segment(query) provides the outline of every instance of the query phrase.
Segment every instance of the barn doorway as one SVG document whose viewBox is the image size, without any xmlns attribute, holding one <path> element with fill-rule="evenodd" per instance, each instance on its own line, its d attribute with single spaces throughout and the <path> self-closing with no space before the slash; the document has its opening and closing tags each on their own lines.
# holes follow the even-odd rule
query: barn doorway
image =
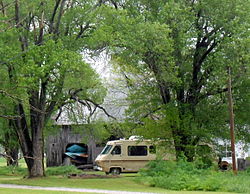
<svg viewBox="0 0 250 194">
<path fill-rule="evenodd" d="M 88 150 L 88 146 L 86 144 L 80 143 L 68 143 L 65 149 L 65 151 L 63 155 L 63 164 L 66 165 L 74 165 L 76 166 L 83 165 L 87 164 L 88 158 L 89 157 Z"/>
</svg>

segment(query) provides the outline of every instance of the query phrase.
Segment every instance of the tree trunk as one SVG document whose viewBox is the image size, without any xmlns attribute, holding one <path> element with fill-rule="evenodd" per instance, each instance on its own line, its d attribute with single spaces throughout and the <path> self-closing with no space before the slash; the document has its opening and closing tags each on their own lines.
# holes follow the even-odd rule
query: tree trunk
<svg viewBox="0 0 250 194">
<path fill-rule="evenodd" d="M 44 115 L 43 111 L 39 111 L 31 109 L 31 122 L 32 142 L 32 159 L 31 164 L 28 168 L 29 172 L 29 177 L 38 177 L 45 176 L 44 169 L 44 143 L 43 133 L 44 119 Z M 34 99 L 30 99 L 30 102 L 33 106 L 34 104 Z"/>
<path fill-rule="evenodd" d="M 5 148 L 5 151 L 7 156 L 6 158 L 7 162 L 7 166 L 18 166 L 18 148 L 10 148 L 12 149 L 8 148 Z"/>
<path fill-rule="evenodd" d="M 192 105 L 187 103 L 183 103 L 182 100 L 184 99 L 183 95 L 180 95 L 178 111 L 178 114 L 179 122 L 178 126 L 172 126 L 172 132 L 176 154 L 177 159 L 181 158 L 186 157 L 187 161 L 192 162 L 194 158 L 195 154 L 195 147 L 198 142 L 199 138 L 195 137 L 192 131 L 192 125 L 194 114 Z M 179 92 L 180 94 L 184 92 Z"/>
<path fill-rule="evenodd" d="M 43 141 L 42 128 L 40 127 L 38 127 L 33 135 L 33 162 L 30 168 L 29 169 L 29 177 L 36 177 L 45 176 L 44 169 L 44 157 L 43 152 L 44 154 L 43 146 L 44 148 Z"/>
<path fill-rule="evenodd" d="M 29 132 L 29 129 L 26 120 L 26 118 L 24 110 L 22 104 L 19 104 L 16 108 L 16 112 L 22 116 L 16 120 L 15 125 L 15 129 L 18 135 L 20 144 L 28 170 L 29 174 L 29 178 L 36 177 L 41 177 L 45 175 L 44 172 L 44 166 L 43 159 L 44 161 L 43 152 L 43 128 L 39 119 L 42 116 L 39 114 L 35 114 L 35 110 L 33 113 L 32 111 L 31 124 L 31 128 Z M 32 132 L 32 140 L 30 137 L 30 131 Z"/>
<path fill-rule="evenodd" d="M 32 153 L 30 157 L 26 157 L 25 159 L 27 164 L 29 174 L 29 178 L 46 176 L 45 175 L 44 170 L 44 163 L 43 146 L 44 146 L 42 134 L 42 128 L 36 128 L 36 133 L 33 134 L 32 149 Z"/>
<path fill-rule="evenodd" d="M 14 128 L 13 121 L 9 121 L 8 125 L 9 127 L 7 132 L 5 132 L 4 137 L 4 145 L 3 145 L 5 149 L 6 154 L 7 166 L 18 166 L 18 157 L 19 147 L 17 143 L 18 142 L 18 138 L 16 133 L 15 132 Z"/>
<path fill-rule="evenodd" d="M 30 159 L 29 162 L 28 168 L 29 174 L 29 178 L 40 177 L 41 177 L 45 176 L 44 169 L 43 158 L 41 155 L 39 159 L 38 157 L 39 157 L 37 153 L 36 155 L 32 161 Z M 35 158 L 36 157 L 38 158 Z"/>
<path fill-rule="evenodd" d="M 173 139 L 174 137 L 174 143 L 176 154 L 176 156 L 177 160 L 182 158 L 185 157 L 186 157 L 187 161 L 192 162 L 194 158 L 195 153 L 194 146 L 192 142 L 192 138 L 193 139 L 190 135 L 186 134 L 185 130 L 181 129 L 172 129 Z"/>
</svg>

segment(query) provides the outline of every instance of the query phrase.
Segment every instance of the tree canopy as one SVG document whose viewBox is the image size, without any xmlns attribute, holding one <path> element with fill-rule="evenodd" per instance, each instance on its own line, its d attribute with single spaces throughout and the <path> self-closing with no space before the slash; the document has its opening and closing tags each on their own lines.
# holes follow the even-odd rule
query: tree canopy
<svg viewBox="0 0 250 194">
<path fill-rule="evenodd" d="M 130 107 L 128 111 L 130 122 L 138 124 L 144 135 L 149 131 L 149 137 L 156 136 L 174 139 L 177 156 L 183 152 L 191 162 L 194 155 L 194 148 L 198 143 L 210 141 L 216 137 L 226 138 L 229 134 L 228 125 L 227 90 L 228 68 L 232 68 L 234 98 L 239 106 L 236 106 L 237 132 L 247 134 L 249 130 L 249 119 L 244 118 L 244 107 L 249 107 L 249 87 L 245 85 L 249 79 L 249 2 L 244 0 L 236 2 L 226 0 L 220 1 L 216 0 L 210 1 L 206 0 L 192 1 L 168 1 L 130 0 L 128 1 L 117 1 L 113 9 L 106 9 L 105 17 L 100 20 L 104 25 L 94 34 L 92 40 L 99 38 L 95 45 L 105 44 L 111 53 L 113 62 L 120 70 L 124 74 L 129 90 Z"/>
<path fill-rule="evenodd" d="M 188 160 L 192 161 L 194 154 L 194 148 L 197 144 L 211 141 L 216 137 L 224 138 L 228 136 L 227 90 L 228 68 L 232 69 L 233 95 L 235 102 L 236 126 L 238 137 L 248 140 L 249 126 L 249 118 L 247 114 L 250 101 L 249 76 L 249 53 L 250 43 L 249 38 L 250 4 L 249 0 L 241 0 L 234 2 L 227 0 L 160 0 L 156 1 L 148 0 L 58 0 L 54 1 L 44 0 L 36 0 L 32 1 L 24 0 L 1 0 L 0 4 L 1 18 L 0 51 L 0 100 L 0 114 L 3 119 L 10 119 L 12 127 L 18 136 L 20 144 L 28 166 L 30 176 L 43 176 L 43 129 L 53 113 L 65 105 L 76 101 L 82 104 L 91 103 L 95 105 L 102 103 L 105 95 L 105 90 L 94 70 L 84 61 L 82 53 L 87 51 L 94 55 L 106 50 L 111 56 L 112 62 L 125 78 L 130 106 L 127 112 L 130 132 L 143 134 L 149 137 L 156 137 L 169 138 L 173 140 L 177 157 L 184 153 Z"/>
<path fill-rule="evenodd" d="M 93 16 L 93 12 L 102 4 L 95 1 L 68 1 L 64 0 L 50 1 L 38 0 L 32 1 L 20 0 L 10 1 L 1 1 L 1 27 L 0 42 L 1 46 L 0 51 L 1 64 L 0 68 L 1 74 L 1 86 L 0 90 L 1 100 L 1 117 L 5 119 L 10 119 L 13 127 L 18 137 L 23 154 L 28 167 L 30 177 L 44 176 L 43 155 L 44 128 L 50 119 L 53 113 L 65 105 L 80 100 L 93 102 L 100 105 L 105 95 L 105 90 L 96 72 L 85 62 L 81 54 L 86 48 L 86 37 L 96 29 L 92 24 Z"/>
</svg>

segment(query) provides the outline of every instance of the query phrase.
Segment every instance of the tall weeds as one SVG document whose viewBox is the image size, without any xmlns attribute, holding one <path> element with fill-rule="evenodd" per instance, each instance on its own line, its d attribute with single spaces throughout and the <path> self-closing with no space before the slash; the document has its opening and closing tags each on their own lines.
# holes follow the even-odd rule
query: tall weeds
<svg viewBox="0 0 250 194">
<path fill-rule="evenodd" d="M 192 163 L 184 160 L 181 160 L 177 162 L 171 161 L 166 161 L 156 160 L 158 161 L 153 161 L 148 164 L 147 168 L 141 170 L 140 173 L 141 176 L 137 179 L 143 183 L 152 186 L 165 188 L 171 190 L 189 190 L 195 191 L 199 190 L 206 191 L 223 191 L 245 193 L 250 193 L 250 170 L 243 172 L 239 172 L 238 176 L 234 176 L 232 172 L 222 172 L 218 170 L 216 166 L 212 166 L 208 168 L 208 166 L 204 165 L 198 160 Z"/>
</svg>

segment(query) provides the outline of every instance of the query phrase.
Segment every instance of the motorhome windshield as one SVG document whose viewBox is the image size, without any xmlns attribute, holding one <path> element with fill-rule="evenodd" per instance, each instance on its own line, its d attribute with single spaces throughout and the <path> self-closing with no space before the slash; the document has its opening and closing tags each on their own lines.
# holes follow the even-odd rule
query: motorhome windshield
<svg viewBox="0 0 250 194">
<path fill-rule="evenodd" d="M 112 147 L 112 145 L 106 145 L 101 153 L 102 154 L 108 154 Z"/>
</svg>

